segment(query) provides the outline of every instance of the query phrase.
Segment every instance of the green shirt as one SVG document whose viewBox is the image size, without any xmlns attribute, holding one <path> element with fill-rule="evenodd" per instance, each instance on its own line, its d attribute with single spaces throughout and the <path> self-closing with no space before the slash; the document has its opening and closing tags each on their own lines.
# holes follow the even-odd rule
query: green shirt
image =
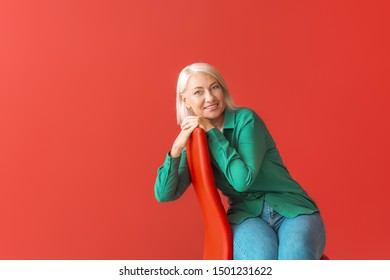
<svg viewBox="0 0 390 280">
<path fill-rule="evenodd" d="M 289 218 L 302 214 L 310 214 L 318 211 L 316 204 L 303 189 L 290 175 L 283 163 L 274 141 L 262 119 L 252 110 L 245 108 L 240 108 L 236 110 L 225 109 L 224 116 L 224 125 L 223 132 L 216 128 L 211 129 L 206 133 L 216 185 L 224 195 L 228 197 L 229 207 L 227 214 L 230 223 L 237 224 L 248 218 L 260 215 L 265 201 L 280 214 Z M 180 158 L 171 158 L 168 152 L 164 164 L 159 168 L 155 185 L 155 196 L 158 201 L 172 201 L 179 198 L 191 184 L 191 180 L 186 160 L 186 151 L 184 150 Z"/>
</svg>

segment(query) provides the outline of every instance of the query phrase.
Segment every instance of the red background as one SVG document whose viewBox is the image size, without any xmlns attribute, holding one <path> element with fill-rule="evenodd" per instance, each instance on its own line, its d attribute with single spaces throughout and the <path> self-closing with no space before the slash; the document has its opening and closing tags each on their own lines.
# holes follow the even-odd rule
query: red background
<svg viewBox="0 0 390 280">
<path fill-rule="evenodd" d="M 225 77 L 237 104 L 253 108 L 263 117 L 275 139 L 288 169 L 320 206 L 326 223 L 328 238 L 326 252 L 331 259 L 390 259 L 388 198 L 390 194 L 388 173 L 390 150 L 389 115 L 390 71 L 389 9 L 387 1 L 177 1 L 37 1 L 9 0 L 0 3 L 0 259 L 199 259 L 202 255 L 202 221 L 194 193 L 191 189 L 177 202 L 160 204 L 155 201 L 153 189 L 157 169 L 179 130 L 175 123 L 175 88 L 177 75 L 183 67 L 193 62 L 204 61 L 215 65 Z"/>
</svg>

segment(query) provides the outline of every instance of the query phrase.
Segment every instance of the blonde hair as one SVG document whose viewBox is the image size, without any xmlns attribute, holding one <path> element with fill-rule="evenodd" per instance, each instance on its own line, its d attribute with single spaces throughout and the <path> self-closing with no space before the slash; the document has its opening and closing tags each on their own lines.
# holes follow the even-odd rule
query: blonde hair
<svg viewBox="0 0 390 280">
<path fill-rule="evenodd" d="M 185 92 L 187 85 L 188 81 L 192 74 L 198 72 L 202 72 L 210 75 L 214 77 L 220 85 L 223 91 L 224 95 L 224 99 L 226 106 L 230 109 L 235 110 L 236 108 L 227 86 L 222 76 L 212 65 L 205 63 L 195 63 L 185 67 L 180 73 L 178 78 L 176 92 L 176 107 L 177 121 L 179 125 L 187 116 L 194 115 L 193 111 L 185 106 L 181 96 Z"/>
</svg>

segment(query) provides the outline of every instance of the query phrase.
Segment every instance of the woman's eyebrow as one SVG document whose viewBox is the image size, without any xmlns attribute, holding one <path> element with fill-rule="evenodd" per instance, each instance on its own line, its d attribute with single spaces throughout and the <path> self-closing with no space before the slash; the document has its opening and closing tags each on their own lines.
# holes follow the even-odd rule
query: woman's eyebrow
<svg viewBox="0 0 390 280">
<path fill-rule="evenodd" d="M 220 85 L 219 84 L 219 82 L 217 81 L 213 82 L 208 86 L 211 87 L 216 84 Z M 201 89 L 205 88 L 202 86 L 197 86 L 192 89 L 192 90 Z"/>
</svg>

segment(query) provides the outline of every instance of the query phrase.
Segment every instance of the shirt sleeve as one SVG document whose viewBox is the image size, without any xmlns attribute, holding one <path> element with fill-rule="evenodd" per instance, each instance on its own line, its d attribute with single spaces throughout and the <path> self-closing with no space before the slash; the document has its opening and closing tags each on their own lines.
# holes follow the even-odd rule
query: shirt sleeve
<svg viewBox="0 0 390 280">
<path fill-rule="evenodd" d="M 241 120 L 236 124 L 235 133 L 237 137 L 233 147 L 220 130 L 216 128 L 212 129 L 207 132 L 208 142 L 210 148 L 210 152 L 216 161 L 220 169 L 230 184 L 236 191 L 241 192 L 247 191 L 251 186 L 255 180 L 260 169 L 266 153 L 266 128 L 263 122 L 252 115 Z"/>
<path fill-rule="evenodd" d="M 186 160 L 186 151 L 184 150 L 180 158 L 172 158 L 168 152 L 162 166 L 160 166 L 157 172 L 157 176 L 154 188 L 156 200 L 160 202 L 164 202 L 173 201 L 179 198 L 187 189 L 191 182 L 189 171 Z"/>
</svg>

